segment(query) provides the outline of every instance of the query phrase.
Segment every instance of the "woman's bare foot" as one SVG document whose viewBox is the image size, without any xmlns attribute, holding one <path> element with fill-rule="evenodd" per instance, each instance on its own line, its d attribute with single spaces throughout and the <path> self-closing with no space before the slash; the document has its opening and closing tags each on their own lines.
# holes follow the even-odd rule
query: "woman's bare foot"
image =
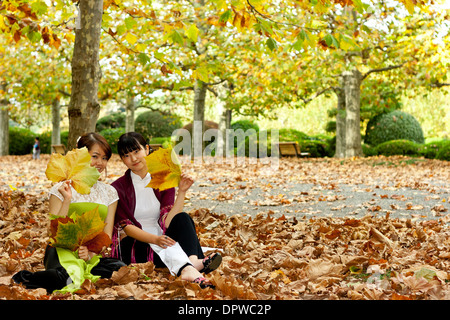
<svg viewBox="0 0 450 320">
<path fill-rule="evenodd" d="M 194 267 L 190 265 L 189 265 L 184 268 L 183 269 L 180 276 L 182 280 L 190 281 L 194 281 L 197 278 L 202 276 L 202 274 Z"/>
<path fill-rule="evenodd" d="M 194 266 L 190 265 L 189 265 L 184 268 L 183 269 L 180 276 L 182 280 L 184 280 L 197 283 L 203 288 L 210 287 L 214 288 L 214 287 L 209 280 L 205 279 L 202 275 Z"/>
</svg>

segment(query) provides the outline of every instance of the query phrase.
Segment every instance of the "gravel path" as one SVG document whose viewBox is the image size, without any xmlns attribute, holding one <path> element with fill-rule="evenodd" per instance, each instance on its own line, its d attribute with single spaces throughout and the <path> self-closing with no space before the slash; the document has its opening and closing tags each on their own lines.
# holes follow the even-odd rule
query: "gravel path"
<svg viewBox="0 0 450 320">
<path fill-rule="evenodd" d="M 231 215 L 237 214 L 254 216 L 259 213 L 271 213 L 278 215 L 301 217 L 310 217 L 319 216 L 360 218 L 367 214 L 382 216 L 388 215 L 392 218 L 421 219 L 437 219 L 450 213 L 450 166 L 448 162 L 436 169 L 419 161 L 418 165 L 412 164 L 399 167 L 392 167 L 374 168 L 374 172 L 368 172 L 366 177 L 345 168 L 347 176 L 343 175 L 333 166 L 325 169 L 326 180 L 317 176 L 315 171 L 309 174 L 310 170 L 317 170 L 314 163 L 304 171 L 304 175 L 299 179 L 283 174 L 281 178 L 279 173 L 264 176 L 256 181 L 242 179 L 240 173 L 228 174 L 218 174 L 208 178 L 203 175 L 197 175 L 196 182 L 193 186 L 186 209 L 208 208 L 215 212 Z M 304 168 L 307 164 L 306 160 L 299 160 L 300 167 Z M 422 173 L 414 176 L 416 170 Z M 367 172 L 366 168 L 360 172 Z M 435 171 L 436 175 L 429 173 Z"/>
<path fill-rule="evenodd" d="M 437 187 L 434 192 L 407 188 L 378 189 L 367 186 L 358 186 L 339 184 L 332 190 L 311 184 L 296 184 L 292 183 L 286 189 L 272 188 L 265 191 L 260 189 L 229 191 L 226 184 L 213 185 L 199 184 L 192 186 L 193 191 L 186 208 L 208 208 L 215 212 L 231 215 L 236 214 L 254 215 L 261 212 L 271 212 L 275 214 L 300 217 L 307 216 L 320 216 L 341 217 L 346 216 L 361 217 L 370 214 L 402 218 L 419 218 L 434 219 L 449 213 L 450 205 L 448 200 L 450 195 L 448 186 Z M 201 196 L 201 194 L 216 195 L 214 198 Z"/>
</svg>

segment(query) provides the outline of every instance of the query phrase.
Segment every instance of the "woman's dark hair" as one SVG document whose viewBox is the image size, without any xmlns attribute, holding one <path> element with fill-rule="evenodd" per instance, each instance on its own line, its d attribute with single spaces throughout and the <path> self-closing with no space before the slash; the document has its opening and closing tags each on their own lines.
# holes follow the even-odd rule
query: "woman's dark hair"
<svg viewBox="0 0 450 320">
<path fill-rule="evenodd" d="M 94 132 L 89 132 L 91 133 L 86 133 L 84 134 L 78 139 L 77 144 L 77 148 L 87 147 L 89 151 L 93 145 L 98 144 L 101 148 L 105 154 L 108 160 L 110 159 L 112 155 L 112 151 L 110 146 L 104 137 L 99 134 Z"/>
<path fill-rule="evenodd" d="M 120 136 L 117 146 L 118 153 L 120 157 L 122 157 L 126 154 L 132 152 L 136 150 L 140 150 L 141 148 L 145 148 L 148 144 L 144 137 L 140 134 L 135 132 L 129 132 Z"/>
</svg>

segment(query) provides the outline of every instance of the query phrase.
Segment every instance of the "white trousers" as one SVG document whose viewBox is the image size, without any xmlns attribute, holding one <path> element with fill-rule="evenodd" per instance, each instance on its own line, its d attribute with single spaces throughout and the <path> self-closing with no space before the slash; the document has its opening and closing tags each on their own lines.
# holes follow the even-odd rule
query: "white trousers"
<svg viewBox="0 0 450 320">
<path fill-rule="evenodd" d="M 187 264 L 192 264 L 187 255 L 177 241 L 176 244 L 170 247 L 164 248 L 154 244 L 150 244 L 151 248 L 153 249 L 154 253 L 158 254 L 158 255 L 162 261 L 167 267 L 172 275 L 176 276 L 179 272 L 180 268 Z"/>
</svg>

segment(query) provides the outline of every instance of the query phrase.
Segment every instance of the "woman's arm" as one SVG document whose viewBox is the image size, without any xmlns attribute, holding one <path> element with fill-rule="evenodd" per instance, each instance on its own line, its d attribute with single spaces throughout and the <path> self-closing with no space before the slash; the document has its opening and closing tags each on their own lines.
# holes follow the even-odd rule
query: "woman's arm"
<svg viewBox="0 0 450 320">
<path fill-rule="evenodd" d="M 106 226 L 105 224 L 104 231 L 112 240 L 112 236 L 114 224 L 115 215 L 118 203 L 118 201 L 115 201 L 115 202 L 109 205 L 108 207 L 107 216 L 105 220 Z"/>
<path fill-rule="evenodd" d="M 139 241 L 157 245 L 164 248 L 168 246 L 173 246 L 176 242 L 172 239 L 164 235 L 160 236 L 155 235 L 147 232 L 134 225 L 128 225 L 123 229 L 127 235 Z"/>
<path fill-rule="evenodd" d="M 70 185 L 70 181 L 65 181 L 58 190 L 61 194 L 63 196 L 64 200 L 62 201 L 57 197 L 55 195 L 51 195 L 50 197 L 49 204 L 49 208 L 50 214 L 56 215 L 64 217 L 68 215 L 69 207 L 71 202 L 72 194 Z"/>
<path fill-rule="evenodd" d="M 167 216 L 165 220 L 165 224 L 166 228 L 168 227 L 171 221 L 175 215 L 183 211 L 184 203 L 187 190 L 190 188 L 193 183 L 194 182 L 192 178 L 188 176 L 183 174 L 181 177 L 180 183 L 179 183 L 177 195 L 173 206 L 171 210 L 167 213 Z"/>
</svg>

